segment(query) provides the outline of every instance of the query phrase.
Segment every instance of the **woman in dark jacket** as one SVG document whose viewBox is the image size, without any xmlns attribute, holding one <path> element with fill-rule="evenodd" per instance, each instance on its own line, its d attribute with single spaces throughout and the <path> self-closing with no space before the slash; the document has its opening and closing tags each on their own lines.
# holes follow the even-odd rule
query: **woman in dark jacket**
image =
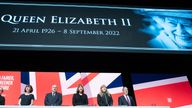
<svg viewBox="0 0 192 108">
<path fill-rule="evenodd" d="M 99 106 L 112 106 L 113 104 L 113 100 L 111 95 L 108 91 L 105 85 L 102 85 L 100 88 L 100 92 L 97 96 L 97 101 Z"/>
<path fill-rule="evenodd" d="M 80 83 L 77 88 L 77 90 L 75 94 L 73 96 L 72 102 L 73 106 L 82 105 L 88 105 L 88 100 L 87 96 L 84 92 L 84 88 L 83 87 Z"/>
<path fill-rule="evenodd" d="M 31 85 L 27 85 L 24 90 L 25 93 L 23 94 L 21 94 L 20 98 L 19 96 L 19 100 L 18 104 L 21 105 L 33 105 L 34 99 L 34 95 L 32 94 L 33 90 L 32 86 Z"/>
<path fill-rule="evenodd" d="M 2 97 L 3 89 L 4 88 L 0 87 L 0 105 L 5 105 L 5 97 L 3 95 Z"/>
</svg>

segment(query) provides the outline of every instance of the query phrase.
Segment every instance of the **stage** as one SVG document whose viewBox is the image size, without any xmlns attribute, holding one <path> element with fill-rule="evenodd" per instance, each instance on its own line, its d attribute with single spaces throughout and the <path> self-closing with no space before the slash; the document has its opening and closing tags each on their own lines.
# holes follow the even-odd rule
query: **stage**
<svg viewBox="0 0 192 108">
<path fill-rule="evenodd" d="M 98 107 L 105 108 L 109 108 L 109 107 L 109 106 L 4 106 L 0 106 L 0 108 L 25 108 L 23 107 L 28 108 L 54 108 L 52 107 L 57 108 L 71 108 L 75 107 L 82 108 L 100 108 Z M 110 107 L 111 107 L 116 108 L 171 108 L 168 106 L 110 106 Z"/>
</svg>

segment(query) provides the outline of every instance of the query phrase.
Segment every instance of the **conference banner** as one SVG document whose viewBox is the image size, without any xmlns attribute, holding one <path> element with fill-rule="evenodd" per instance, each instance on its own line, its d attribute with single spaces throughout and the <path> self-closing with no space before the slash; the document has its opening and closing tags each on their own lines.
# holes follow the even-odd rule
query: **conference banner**
<svg viewBox="0 0 192 108">
<path fill-rule="evenodd" d="M 186 75 L 178 74 L 171 74 L 163 73 L 159 74 L 143 73 L 133 73 L 132 76 L 133 89 L 134 89 L 136 101 L 138 106 L 170 106 L 170 108 L 191 108 L 192 104 L 192 89 L 190 85 L 190 83 Z"/>
<path fill-rule="evenodd" d="M 0 87 L 3 88 L 3 92 L 2 96 L 4 96 L 6 100 L 5 99 L 5 104 L 8 105 L 17 105 L 18 101 L 18 98 L 20 94 L 21 89 L 20 87 L 21 77 L 19 71 L 0 71 Z"/>
<path fill-rule="evenodd" d="M 76 4 L 77 5 L 65 4 L 47 4 L 39 3 L 41 4 L 29 3 L 10 3 L 0 2 L 0 49 L 17 50 L 46 50 L 51 51 L 55 50 L 64 51 L 107 51 L 111 52 L 148 51 L 177 51 L 175 52 L 184 51 L 191 51 L 192 47 L 192 10 L 172 9 L 163 9 L 141 8 L 134 8 L 122 6 L 121 7 L 113 6 L 103 6 Z"/>
</svg>

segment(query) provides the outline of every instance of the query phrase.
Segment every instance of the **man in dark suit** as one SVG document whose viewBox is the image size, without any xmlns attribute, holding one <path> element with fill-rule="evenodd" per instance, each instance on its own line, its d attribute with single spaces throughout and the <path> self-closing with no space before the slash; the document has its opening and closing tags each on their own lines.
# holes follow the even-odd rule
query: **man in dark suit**
<svg viewBox="0 0 192 108">
<path fill-rule="evenodd" d="M 57 85 L 52 85 L 52 92 L 47 94 L 44 101 L 45 106 L 58 106 L 62 105 L 62 94 L 57 92 Z"/>
<path fill-rule="evenodd" d="M 123 91 L 124 94 L 118 98 L 118 105 L 120 106 L 124 105 L 125 106 L 135 106 L 135 102 L 132 97 L 128 95 L 128 88 L 127 87 L 123 87 L 122 91 Z"/>
</svg>

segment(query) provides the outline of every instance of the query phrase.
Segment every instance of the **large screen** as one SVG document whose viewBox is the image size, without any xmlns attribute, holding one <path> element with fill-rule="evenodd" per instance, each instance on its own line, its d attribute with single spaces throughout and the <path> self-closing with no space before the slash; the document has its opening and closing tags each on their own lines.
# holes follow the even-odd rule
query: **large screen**
<svg viewBox="0 0 192 108">
<path fill-rule="evenodd" d="M 62 51 L 85 51 L 118 52 L 129 52 L 133 51 L 140 52 L 188 52 L 192 51 L 192 10 L 172 9 L 163 9 L 141 8 L 120 7 L 112 6 L 79 5 L 59 4 L 51 4 L 19 3 L 10 3 L 0 2 L 0 49 L 13 50 L 46 50 L 51 51 L 55 50 Z"/>
<path fill-rule="evenodd" d="M 51 90 L 52 85 L 57 85 L 58 87 L 58 92 L 62 93 L 62 98 L 63 100 L 62 105 L 63 105 L 67 106 L 72 105 L 72 97 L 76 92 L 76 91 L 78 84 L 82 84 L 84 86 L 85 94 L 87 94 L 88 100 L 88 104 L 91 106 L 97 106 L 97 95 L 100 91 L 100 87 L 104 84 L 108 89 L 112 96 L 114 105 L 118 105 L 118 97 L 123 94 L 122 93 L 122 85 L 123 87 L 121 73 L 112 73 L 90 72 L 31 72 L 11 71 L 1 71 L 0 74 L 0 87 L 3 87 L 4 91 L 2 96 L 5 96 L 6 101 L 5 105 L 18 105 L 19 96 L 23 93 L 24 93 L 24 89 L 26 85 L 32 85 L 33 89 L 32 95 L 33 94 L 35 98 L 34 105 L 39 106 L 40 104 L 40 106 L 44 105 L 44 101 L 46 94 L 51 92 L 52 88 Z"/>
<path fill-rule="evenodd" d="M 142 106 L 169 106 L 172 108 L 191 108 L 192 106 L 192 89 L 188 80 L 187 76 L 179 74 L 163 74 L 153 73 L 155 74 L 149 73 L 136 73 L 132 74 L 133 89 L 134 89 L 137 105 Z"/>
</svg>

